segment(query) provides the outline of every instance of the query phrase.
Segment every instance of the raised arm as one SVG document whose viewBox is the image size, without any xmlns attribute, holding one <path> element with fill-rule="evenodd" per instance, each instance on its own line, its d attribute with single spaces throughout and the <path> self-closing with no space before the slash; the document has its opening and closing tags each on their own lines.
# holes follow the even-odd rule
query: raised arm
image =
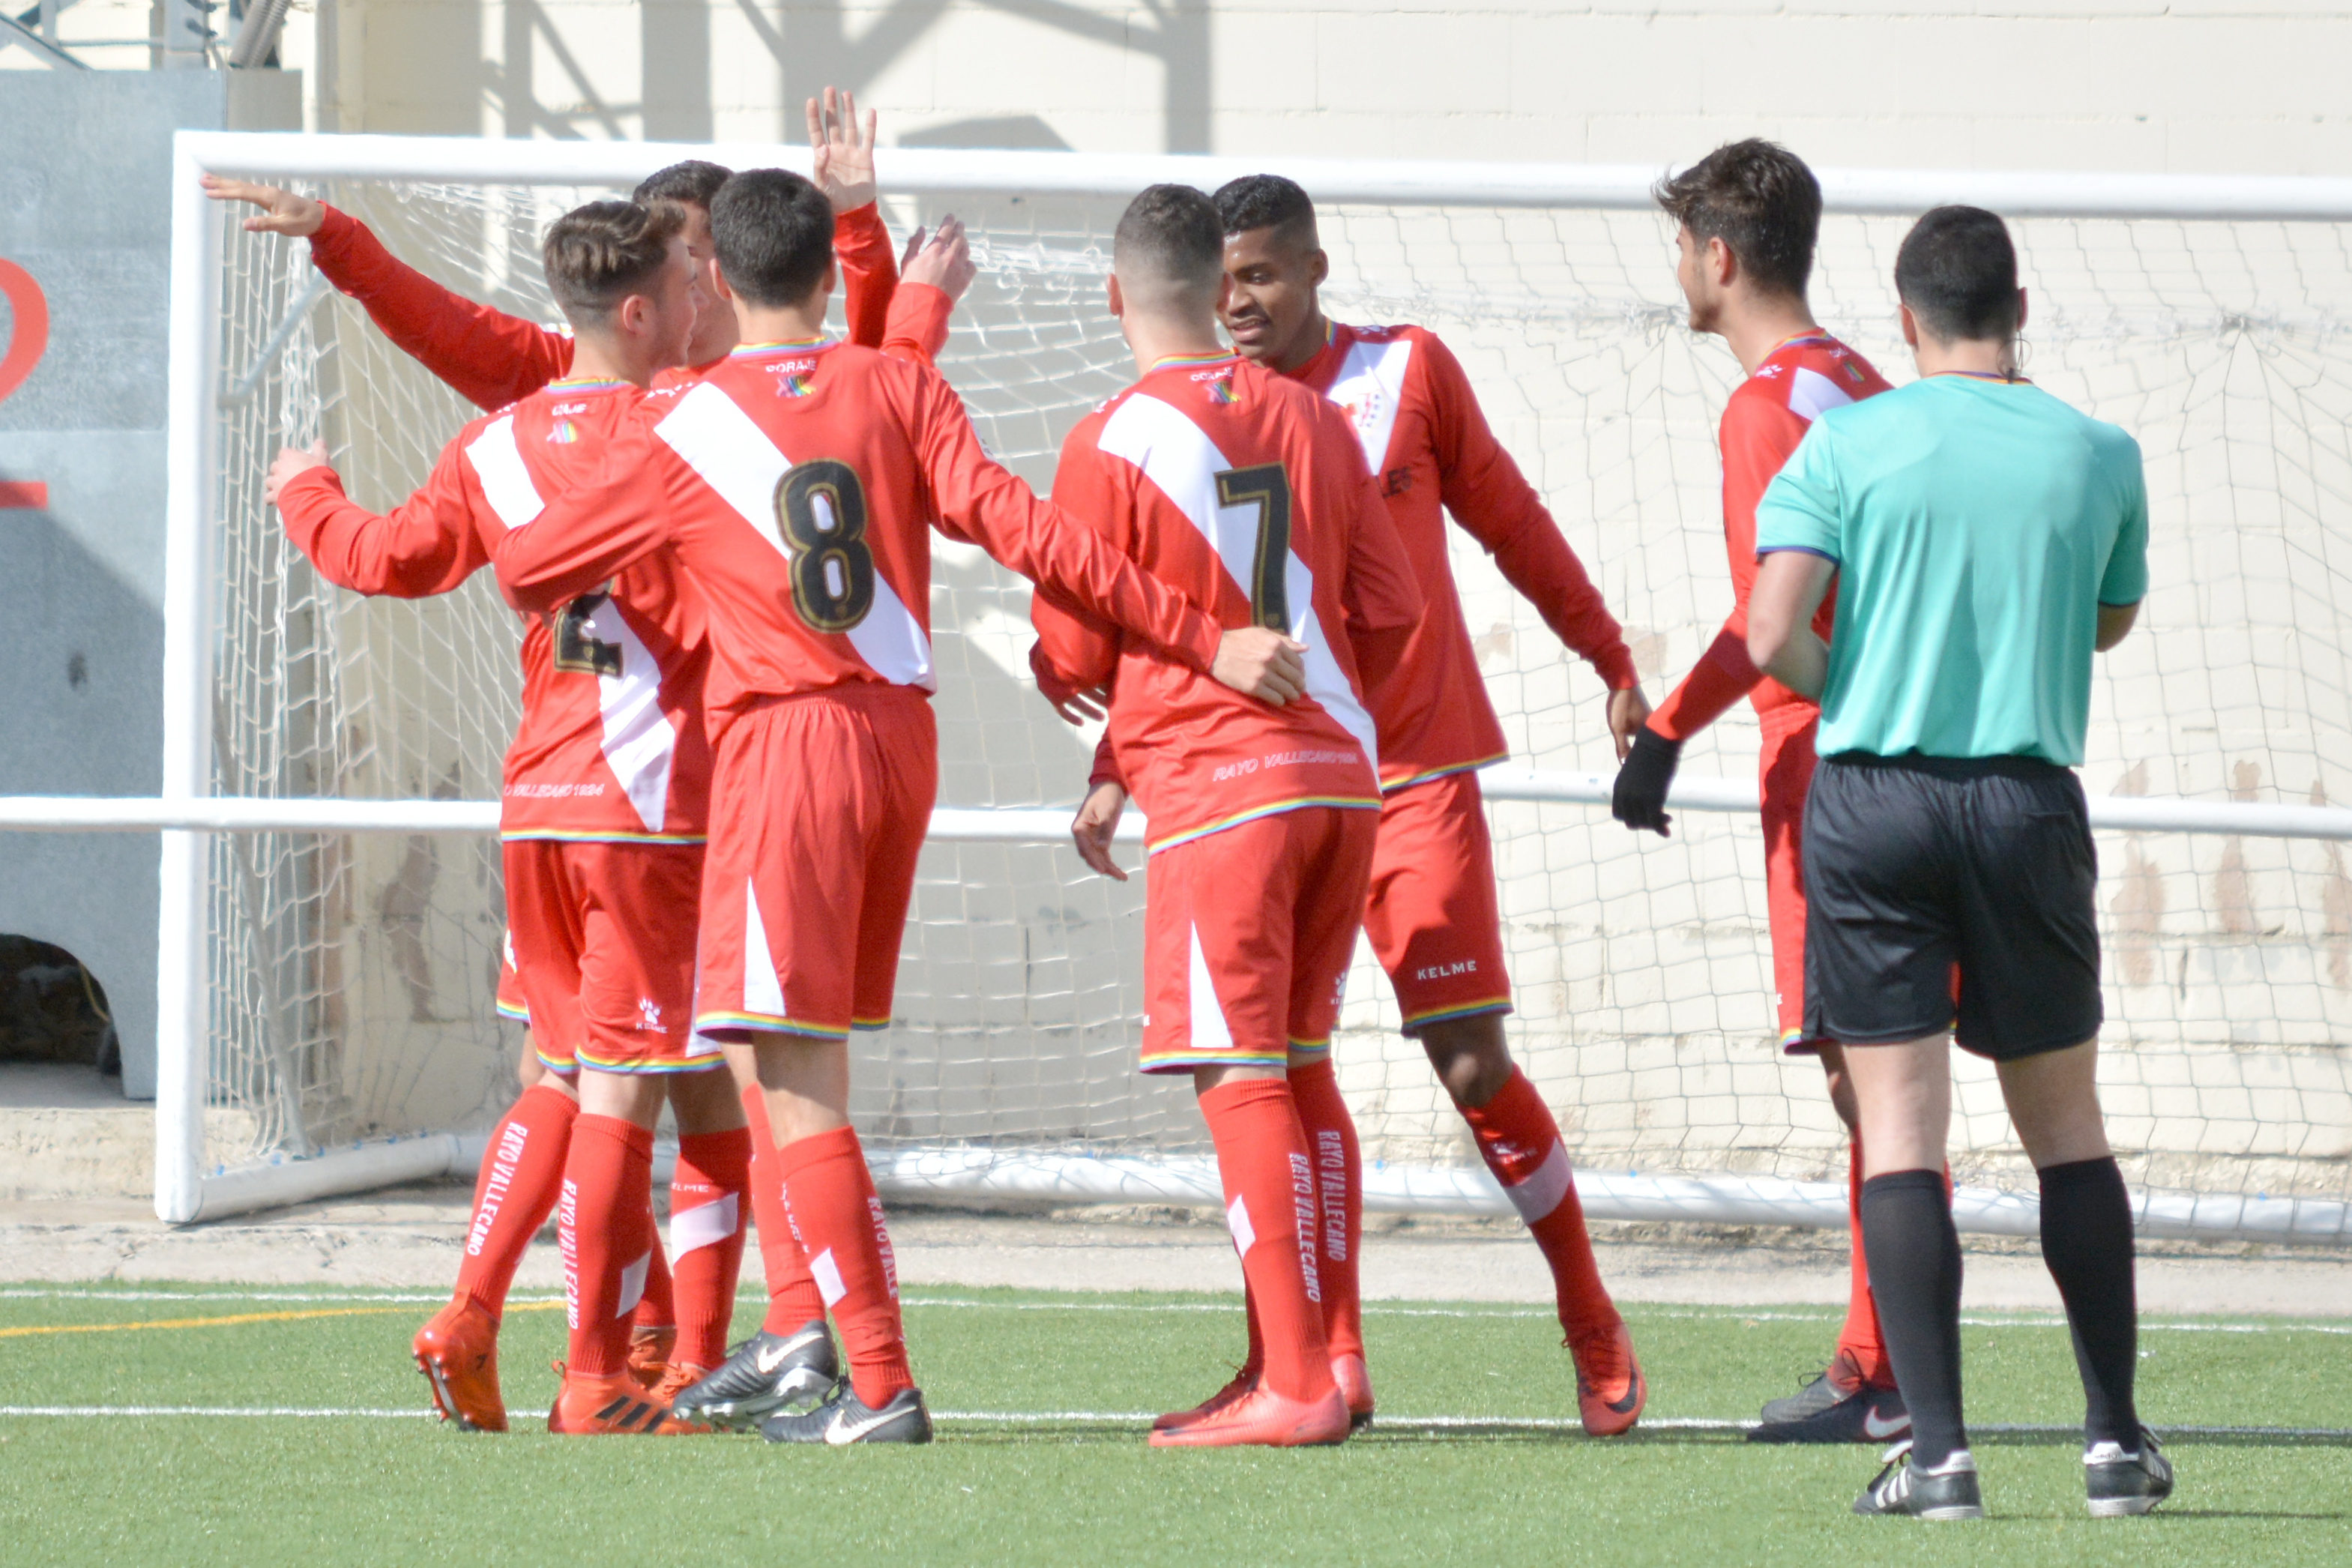
<svg viewBox="0 0 2352 1568">
<path fill-rule="evenodd" d="M 289 539 L 327 581 L 359 593 L 416 599 L 451 591 L 488 560 L 475 522 L 475 492 L 460 441 L 453 441 L 443 452 L 424 486 L 390 514 L 374 514 L 349 500 L 320 442 L 306 452 L 286 448 L 273 464 L 266 491 L 278 507 Z"/>
<path fill-rule="evenodd" d="M 281 189 L 206 175 L 205 193 L 215 200 L 248 202 L 262 210 L 245 227 L 310 238 L 312 262 L 337 289 L 359 301 L 385 338 L 477 406 L 492 410 L 521 398 L 566 374 L 573 348 L 568 336 L 471 301 L 394 258 L 362 223 L 336 209 Z"/>
</svg>

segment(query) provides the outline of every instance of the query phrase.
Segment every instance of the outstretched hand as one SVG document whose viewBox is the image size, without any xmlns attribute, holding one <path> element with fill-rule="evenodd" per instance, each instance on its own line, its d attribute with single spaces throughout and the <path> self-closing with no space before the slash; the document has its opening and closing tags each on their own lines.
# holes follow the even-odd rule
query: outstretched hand
<svg viewBox="0 0 2352 1568">
<path fill-rule="evenodd" d="M 826 86 L 821 97 L 806 100 L 805 116 L 813 150 L 812 180 L 824 194 L 836 215 L 870 205 L 877 199 L 877 186 L 874 165 L 874 142 L 877 115 L 869 110 L 860 127 L 853 93 Z"/>
<path fill-rule="evenodd" d="M 1304 645 L 1275 629 L 1250 626 L 1223 632 L 1211 673 L 1219 683 L 1278 707 L 1305 695 Z"/>
<path fill-rule="evenodd" d="M 265 500 L 269 504 L 276 504 L 282 488 L 298 476 L 311 469 L 331 467 L 327 444 L 321 439 L 313 441 L 308 449 L 282 448 L 271 464 L 265 481 Z"/>
<path fill-rule="evenodd" d="M 1125 788 L 1113 781 L 1095 785 L 1079 808 L 1072 823 L 1073 840 L 1079 856 L 1090 868 L 1115 880 L 1125 881 L 1129 878 L 1111 857 L 1110 847 L 1127 799 Z"/>
<path fill-rule="evenodd" d="M 248 203 L 261 209 L 259 214 L 244 218 L 241 227 L 247 232 L 279 234 L 294 237 L 307 237 L 316 234 L 323 223 L 326 209 L 319 202 L 284 188 L 207 174 L 199 178 L 207 197 L 215 201 Z"/>
<path fill-rule="evenodd" d="M 919 228 L 909 240 L 900 265 L 901 281 L 924 284 L 940 289 L 951 302 L 959 301 L 976 277 L 977 267 L 972 258 L 962 221 L 950 215 L 942 217 L 935 232 Z"/>
</svg>

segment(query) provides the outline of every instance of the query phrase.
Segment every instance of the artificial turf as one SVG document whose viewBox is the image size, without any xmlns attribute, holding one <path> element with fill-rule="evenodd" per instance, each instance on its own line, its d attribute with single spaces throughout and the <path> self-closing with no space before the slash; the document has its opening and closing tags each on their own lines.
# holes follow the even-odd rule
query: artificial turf
<svg viewBox="0 0 2352 1568">
<path fill-rule="evenodd" d="M 825 1563 L 1133 1563 L 1680 1564 L 1895 1563 L 2319 1564 L 2352 1561 L 2352 1332 L 2251 1316 L 2224 1325 L 2152 1327 L 2142 1336 L 2142 1411 L 2158 1427 L 2262 1427 L 2272 1431 L 2175 1436 L 2176 1500 L 2146 1521 L 2086 1519 L 2075 1436 L 2029 1428 L 2079 1420 L 2079 1394 L 2063 1329 L 2036 1318 L 1974 1318 L 1965 1332 L 1969 1405 L 1990 1520 L 1959 1526 L 1853 1519 L 1845 1507 L 1875 1469 L 1870 1449 L 1757 1447 L 1716 1423 L 1745 1416 L 1816 1366 L 1835 1325 L 1828 1312 L 1628 1310 L 1653 1391 L 1644 1426 L 1628 1438 L 1594 1442 L 1574 1428 L 1572 1379 L 1554 1326 L 1534 1310 L 1380 1303 L 1366 1317 L 1381 1421 L 1336 1451 L 1150 1451 L 1141 1437 L 1148 1413 L 1192 1403 L 1223 1381 L 1240 1348 L 1237 1305 L 1216 1297 L 923 1290 L 907 1299 L 916 1371 L 941 1420 L 929 1449 L 792 1450 L 734 1436 L 644 1441 L 553 1439 L 523 1420 L 510 1436 L 469 1436 L 389 1413 L 423 1405 L 405 1340 L 431 1304 L 368 1293 L 152 1286 L 0 1289 L 0 1329 L 11 1373 L 0 1426 L 0 1563 L 294 1563 L 806 1561 Z M 562 1312 L 519 1299 L 501 1354 L 509 1405 L 542 1410 L 552 1393 Z M 25 1414 L 34 1409 L 187 1408 L 203 1414 Z M 250 1319 L 88 1332 L 28 1330 Z M 341 1415 L 225 1415 L 269 1407 L 353 1412 Z"/>
</svg>

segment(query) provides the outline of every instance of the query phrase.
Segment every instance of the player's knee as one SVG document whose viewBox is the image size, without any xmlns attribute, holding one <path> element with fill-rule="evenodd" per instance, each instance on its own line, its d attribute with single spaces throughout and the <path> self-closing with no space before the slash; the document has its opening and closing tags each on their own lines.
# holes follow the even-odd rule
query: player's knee
<svg viewBox="0 0 2352 1568">
<path fill-rule="evenodd" d="M 1444 1088 L 1457 1105 L 1475 1108 L 1491 1100 L 1507 1085 L 1513 1068 L 1498 1014 L 1428 1025 L 1420 1033 L 1419 1039 Z"/>
<path fill-rule="evenodd" d="M 709 1070 L 673 1076 L 667 1085 L 669 1101 L 680 1132 L 688 1135 L 730 1131 L 748 1125 L 743 1104 L 731 1073 L 722 1070 Z"/>
</svg>

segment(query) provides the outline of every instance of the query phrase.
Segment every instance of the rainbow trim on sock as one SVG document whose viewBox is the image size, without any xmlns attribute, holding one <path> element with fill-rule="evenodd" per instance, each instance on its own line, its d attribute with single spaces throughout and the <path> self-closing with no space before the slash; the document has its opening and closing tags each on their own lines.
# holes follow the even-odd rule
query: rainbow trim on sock
<svg viewBox="0 0 2352 1568">
<path fill-rule="evenodd" d="M 1274 802 L 1207 825 L 1181 830 L 1156 841 L 1147 841 L 1147 857 L 1223 830 L 1274 815 L 1314 807 L 1379 810 L 1381 803 L 1377 797 L 1335 796 L 1308 796 Z"/>
<path fill-rule="evenodd" d="M 1509 1014 L 1515 1010 L 1511 998 L 1507 995 L 1409 1016 L 1402 1022 L 1401 1032 L 1409 1036 L 1428 1026 L 1474 1016 L 1494 1014 Z"/>
</svg>

